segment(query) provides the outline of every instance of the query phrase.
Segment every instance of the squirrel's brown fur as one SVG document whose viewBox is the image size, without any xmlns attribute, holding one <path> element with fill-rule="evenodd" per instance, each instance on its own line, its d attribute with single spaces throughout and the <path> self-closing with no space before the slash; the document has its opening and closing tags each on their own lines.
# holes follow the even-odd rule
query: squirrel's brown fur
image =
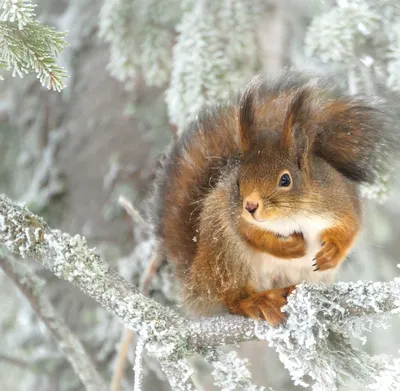
<svg viewBox="0 0 400 391">
<path fill-rule="evenodd" d="M 335 270 L 351 248 L 361 224 L 361 210 L 358 188 L 359 183 L 373 181 L 389 152 L 391 133 L 387 126 L 387 117 L 363 98 L 348 97 L 334 91 L 318 79 L 305 77 L 294 73 L 288 73 L 274 83 L 268 83 L 261 77 L 255 78 L 237 100 L 225 106 L 204 110 L 167 151 L 156 181 L 153 220 L 160 243 L 160 250 L 174 266 L 182 286 L 182 298 L 188 309 L 197 314 L 211 314 L 224 310 L 252 317 L 262 317 L 274 325 L 285 319 L 280 309 L 294 285 L 303 281 L 332 281 Z M 311 249 L 315 233 L 319 242 L 317 250 Z M 286 173 L 291 181 L 287 187 L 287 177 L 282 178 Z"/>
</svg>

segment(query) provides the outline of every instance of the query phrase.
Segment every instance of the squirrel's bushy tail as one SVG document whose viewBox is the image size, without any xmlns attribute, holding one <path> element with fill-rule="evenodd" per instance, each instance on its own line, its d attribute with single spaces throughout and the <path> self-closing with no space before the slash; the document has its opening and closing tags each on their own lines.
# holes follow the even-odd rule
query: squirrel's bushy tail
<svg viewBox="0 0 400 391">
<path fill-rule="evenodd" d="M 357 182 L 371 183 L 375 181 L 378 175 L 385 172 L 388 166 L 393 164 L 393 159 L 398 151 L 400 135 L 398 126 L 389 107 L 385 108 L 383 102 L 369 97 L 357 96 L 353 97 L 339 96 L 334 99 L 329 99 L 315 111 L 315 121 L 317 133 L 313 147 L 314 153 L 323 158 L 345 176 Z"/>
</svg>

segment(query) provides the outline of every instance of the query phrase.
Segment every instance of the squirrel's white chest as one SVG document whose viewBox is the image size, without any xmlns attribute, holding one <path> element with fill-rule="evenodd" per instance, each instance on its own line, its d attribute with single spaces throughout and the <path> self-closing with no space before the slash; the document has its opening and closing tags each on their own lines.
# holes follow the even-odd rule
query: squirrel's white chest
<svg viewBox="0 0 400 391">
<path fill-rule="evenodd" d="M 332 226 L 332 222 L 319 216 L 311 215 L 306 216 L 300 215 L 295 215 L 288 218 L 284 218 L 274 221 L 264 222 L 258 226 L 269 230 L 281 235 L 287 236 L 295 232 L 302 232 L 306 242 L 306 255 L 300 258 L 286 259 L 277 258 L 267 253 L 258 253 L 252 262 L 254 281 L 258 291 L 282 287 L 303 282 L 322 282 L 329 283 L 333 282 L 337 269 L 322 271 L 313 271 L 314 256 L 321 250 L 320 236 L 322 231 L 328 227 Z"/>
</svg>

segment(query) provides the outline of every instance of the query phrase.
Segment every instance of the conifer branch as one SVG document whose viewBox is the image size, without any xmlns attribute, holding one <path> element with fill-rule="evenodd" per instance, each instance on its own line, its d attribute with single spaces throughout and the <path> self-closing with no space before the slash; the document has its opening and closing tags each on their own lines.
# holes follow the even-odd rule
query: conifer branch
<svg viewBox="0 0 400 391">
<path fill-rule="evenodd" d="M 56 59 L 58 54 L 67 46 L 65 39 L 66 33 L 58 32 L 51 27 L 42 24 L 34 20 L 34 6 L 30 0 L 2 0 L 0 4 L 1 13 L 0 18 L 0 68 L 12 71 L 13 76 L 18 76 L 22 77 L 26 74 L 34 72 L 42 85 L 49 89 L 60 91 L 65 87 L 66 71 L 58 64 Z"/>
</svg>

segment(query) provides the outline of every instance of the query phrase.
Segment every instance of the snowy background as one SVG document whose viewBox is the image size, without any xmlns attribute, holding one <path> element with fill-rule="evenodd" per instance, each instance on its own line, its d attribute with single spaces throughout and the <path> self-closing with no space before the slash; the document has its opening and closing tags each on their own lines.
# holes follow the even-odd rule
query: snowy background
<svg viewBox="0 0 400 391">
<path fill-rule="evenodd" d="M 202 105 L 224 99 L 246 83 L 254 72 L 265 71 L 268 76 L 275 76 L 286 66 L 334 74 L 350 93 L 366 92 L 392 98 L 400 88 L 400 6 L 394 1 L 250 0 L 108 0 L 38 0 L 37 19 L 62 31 L 69 30 L 66 39 L 70 46 L 58 58 L 68 73 L 67 86 L 61 93 L 44 89 L 33 75 L 17 78 L 3 72 L 5 79 L 0 85 L 0 192 L 26 203 L 32 211 L 44 217 L 51 226 L 70 233 L 82 234 L 122 276 L 136 283 L 150 255 L 150 248 L 139 224 L 135 224 L 117 201 L 122 195 L 144 213 L 143 201 L 149 188 L 157 155 Z M 0 389 L 6 391 L 63 391 L 82 390 L 82 384 L 27 301 L 18 291 L 12 281 L 0 272 Z M 398 275 L 400 219 L 398 201 L 400 186 L 395 171 L 390 177 L 382 177 L 379 186 L 367 190 L 366 225 L 356 249 L 344 266 L 339 278 L 346 281 L 368 280 L 387 281 Z M 74 333 L 79 336 L 103 375 L 110 381 L 123 328 L 118 320 L 76 289 L 33 263 L 31 268 L 43 281 L 43 290 Z M 254 381 L 279 391 L 296 389 L 276 353 L 261 342 L 244 343 L 238 349 L 240 356 L 249 358 Z M 400 321 L 393 322 L 390 329 L 373 331 L 362 348 L 372 354 L 386 353 L 398 355 L 400 348 Z M 171 304 L 174 300 L 174 286 L 167 269 L 163 269 L 151 282 L 151 294 L 162 303 Z M 146 360 L 144 391 L 170 390 L 153 360 Z M 199 361 L 196 385 L 203 390 L 215 390 L 211 379 L 202 375 L 203 364 Z M 121 389 L 132 390 L 134 374 L 128 364 Z M 133 348 L 128 358 L 133 361 Z"/>
</svg>

